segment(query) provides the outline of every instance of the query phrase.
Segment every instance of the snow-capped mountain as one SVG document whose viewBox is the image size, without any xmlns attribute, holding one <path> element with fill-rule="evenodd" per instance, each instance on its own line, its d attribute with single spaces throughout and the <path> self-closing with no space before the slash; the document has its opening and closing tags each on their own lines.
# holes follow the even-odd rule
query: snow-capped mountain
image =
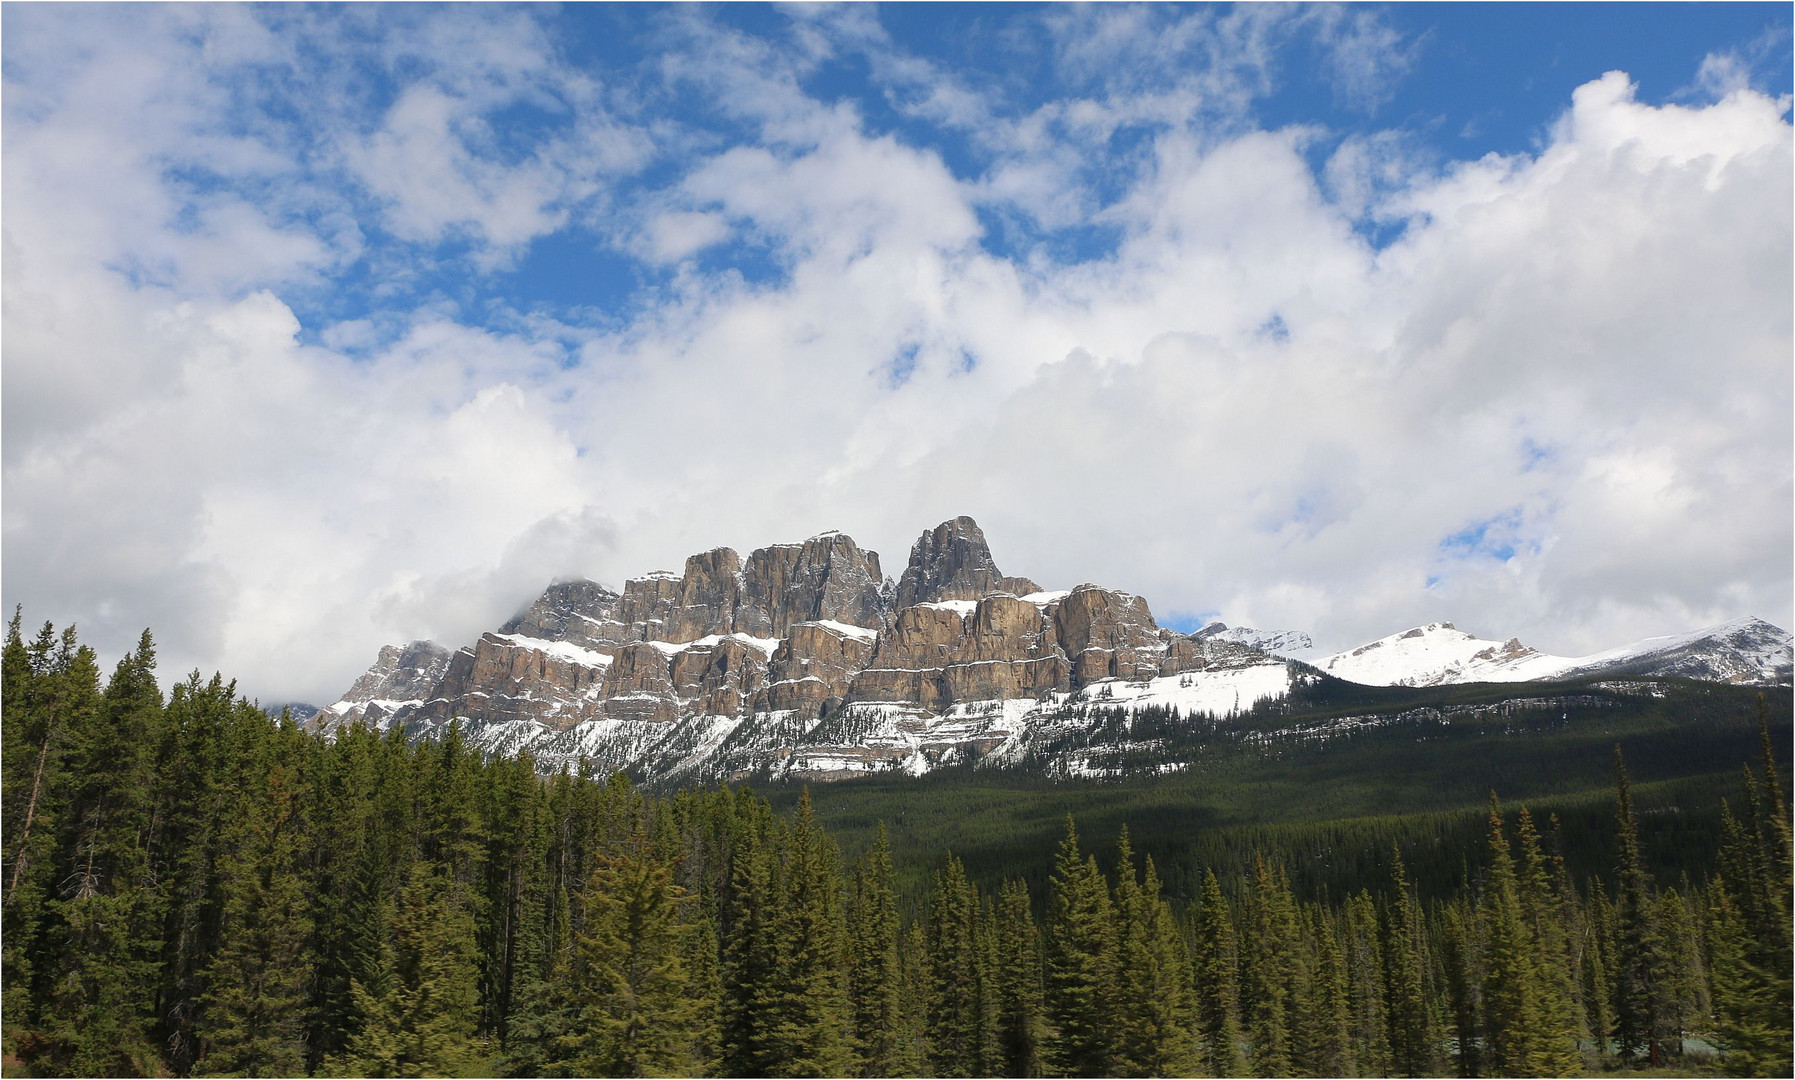
<svg viewBox="0 0 1795 1080">
<path fill-rule="evenodd" d="M 1483 641 L 1439 622 L 1317 660 L 1308 634 L 1211 625 L 1189 635 L 1159 627 L 1144 598 L 1092 584 L 1055 592 L 998 571 L 978 524 L 962 516 L 921 534 L 898 581 L 883 575 L 879 557 L 838 532 L 754 550 L 745 559 L 727 547 L 691 556 L 680 573 L 659 570 L 625 582 L 621 593 L 587 580 L 557 582 L 506 624 L 455 652 L 429 641 L 386 647 L 348 692 L 305 722 L 326 734 L 353 722 L 428 737 L 457 721 L 469 742 L 494 754 L 529 751 L 546 770 L 585 760 L 599 770 L 628 769 L 649 780 L 720 780 L 759 775 L 833 780 L 892 768 L 919 774 L 946 763 L 1039 760 L 1044 747 L 1067 745 L 1068 726 L 1103 724 L 1119 712 L 1226 718 L 1287 695 L 1311 664 L 1327 674 L 1360 683 L 1417 685 L 1562 678 L 1609 671 L 1758 683 L 1789 681 L 1790 635 L 1752 619 L 1579 658 L 1547 656 L 1520 643 Z M 1079 775 L 1077 760 L 1056 762 L 1062 774 Z"/>
<path fill-rule="evenodd" d="M 1287 693 L 1293 675 L 1287 661 L 1225 636 L 1178 635 L 1157 625 L 1144 598 L 1090 584 L 1055 592 L 998 571 L 977 523 L 959 517 L 919 536 L 900 580 L 882 577 L 879 558 L 840 532 L 756 550 L 745 559 L 726 547 L 689 557 L 681 575 L 661 570 L 626 582 L 620 594 L 591 581 L 557 582 L 520 615 L 454 654 L 428 641 L 387 647 L 345 696 L 313 717 L 312 727 L 328 732 L 354 721 L 426 735 L 459 720 L 469 741 L 492 752 L 530 751 L 547 768 L 586 759 L 602 769 L 628 768 L 648 778 L 728 779 L 765 772 L 830 780 L 889 768 L 918 772 L 963 760 L 1003 761 L 1029 751 L 1034 730 L 1089 705 L 1107 712 L 1157 709 L 1227 716 Z"/>
<path fill-rule="evenodd" d="M 1273 655 L 1293 659 L 1307 659 L 1315 653 L 1313 641 L 1308 633 L 1292 630 L 1262 630 L 1245 627 L 1230 627 L 1217 621 L 1197 631 L 1194 636 L 1232 642 L 1259 649 Z"/>
<path fill-rule="evenodd" d="M 1477 638 L 1446 623 L 1430 623 L 1310 662 L 1317 668 L 1339 678 L 1370 685 L 1426 686 L 1476 682 L 1512 682 L 1574 678 L 1610 674 L 1680 676 L 1727 683 L 1784 684 L 1790 682 L 1792 641 L 1790 633 L 1761 620 L 1749 617 L 1680 635 L 1651 638 L 1583 657 L 1565 657 L 1540 652 L 1513 638 L 1501 642 Z"/>
</svg>

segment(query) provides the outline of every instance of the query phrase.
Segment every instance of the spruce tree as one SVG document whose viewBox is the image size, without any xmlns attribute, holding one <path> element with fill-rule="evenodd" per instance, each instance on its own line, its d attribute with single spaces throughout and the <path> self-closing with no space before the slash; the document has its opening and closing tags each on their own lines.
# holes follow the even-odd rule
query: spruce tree
<svg viewBox="0 0 1795 1080">
<path fill-rule="evenodd" d="M 1482 1065 L 1492 1076 L 1534 1075 L 1537 1057 L 1543 1056 L 1540 1007 L 1537 995 L 1539 977 L 1535 947 L 1521 911 L 1511 853 L 1496 798 L 1491 798 L 1489 847 L 1491 863 L 1480 912 L 1486 944 L 1482 988 Z"/>
<path fill-rule="evenodd" d="M 1150 857 L 1147 861 L 1144 880 L 1137 880 L 1138 871 L 1126 829 L 1120 836 L 1113 905 L 1117 941 L 1112 1036 L 1114 1075 L 1125 1076 L 1188 1075 L 1196 1066 L 1196 1048 L 1191 1029 L 1195 1018 L 1194 994 L 1189 975 L 1189 959 L 1169 909 L 1159 895 L 1161 887 Z"/>
<path fill-rule="evenodd" d="M 263 792 L 251 803 L 232 839 L 222 872 L 225 899 L 219 949 L 207 971 L 208 990 L 201 1000 L 205 1051 L 196 1070 L 210 1075 L 289 1076 L 304 1072 L 305 1001 L 311 976 L 310 929 L 305 886 L 300 865 L 301 797 L 290 782 L 285 767 L 278 762 L 271 764 Z"/>
<path fill-rule="evenodd" d="M 336 1075 L 406 1077 L 467 1074 L 479 1066 L 482 1054 L 474 1035 L 477 1004 L 477 956 L 472 918 L 456 901 L 453 882 L 420 863 L 402 889 L 392 917 L 390 939 L 381 942 L 377 964 L 368 984 L 355 979 L 351 990 L 362 1021 L 343 1054 L 331 1063 Z"/>
<path fill-rule="evenodd" d="M 979 1074 L 981 1023 L 976 917 L 977 901 L 959 860 L 950 853 L 942 870 L 938 871 L 929 903 L 927 944 L 929 979 L 927 1026 L 930 1071 L 936 1076 L 961 1077 Z"/>
<path fill-rule="evenodd" d="M 1438 1030 L 1426 984 L 1429 961 L 1425 919 L 1398 849 L 1391 860 L 1395 896 L 1389 910 L 1389 921 L 1385 941 L 1387 1009 L 1393 1065 L 1398 1075 L 1429 1076 L 1438 1074 Z"/>
<path fill-rule="evenodd" d="M 1563 919 L 1565 909 L 1556 893 L 1552 870 L 1529 810 L 1521 808 L 1516 829 L 1522 857 L 1516 871 L 1516 888 L 1521 912 L 1533 942 L 1536 979 L 1534 993 L 1538 1015 L 1538 1040 L 1529 1063 L 1530 1072 L 1547 1076 L 1571 1076 L 1584 1070 L 1578 1046 L 1579 1032 L 1573 971 Z"/>
<path fill-rule="evenodd" d="M 47 905 L 63 926 L 43 1024 L 51 1056 L 77 1075 L 152 1071 L 160 1056 L 154 1029 L 162 909 L 166 894 L 149 861 L 155 774 L 153 752 L 161 719 L 161 696 L 154 680 L 154 644 L 146 631 L 136 651 L 120 661 L 97 708 L 80 708 L 71 715 L 58 872 L 64 875 L 60 897 Z M 65 680 L 91 678 L 79 669 L 84 651 L 75 648 Z"/>
<path fill-rule="evenodd" d="M 1050 882 L 1048 914 L 1045 931 L 1044 1010 L 1049 1032 L 1043 1055 L 1048 1069 L 1058 1076 L 1107 1076 L 1111 1060 L 1107 1006 L 1113 993 L 1115 941 L 1108 886 L 1093 857 L 1082 856 L 1073 820 L 1068 817 L 1066 835 L 1059 848 Z"/>
<path fill-rule="evenodd" d="M 1242 1012 L 1254 1075 L 1268 1077 L 1293 1075 L 1295 1062 L 1292 1053 L 1292 992 L 1298 986 L 1297 929 L 1294 906 L 1283 875 L 1261 856 L 1256 856 L 1254 883 L 1249 897 L 1241 964 Z"/>
<path fill-rule="evenodd" d="M 1022 881 L 1007 881 L 1000 889 L 993 929 L 996 940 L 995 956 L 996 1006 L 994 1021 L 998 1053 L 997 1070 L 1002 1076 L 1027 1077 L 1039 1075 L 1041 1032 L 1041 968 L 1040 943 L 1027 887 Z"/>
<path fill-rule="evenodd" d="M 1483 943 L 1477 911 L 1472 907 L 1468 889 L 1445 904 L 1441 915 L 1440 956 L 1446 1015 L 1455 1048 L 1457 1075 L 1468 1078 L 1482 1075 L 1481 1045 L 1481 1017 L 1483 972 Z"/>
<path fill-rule="evenodd" d="M 586 1075 L 619 1076 L 690 1075 L 703 1060 L 695 1035 L 709 1003 L 696 996 L 687 964 L 691 926 L 686 892 L 672 880 L 672 867 L 655 857 L 645 836 L 640 834 L 624 853 L 600 858 L 587 890 L 585 926 L 577 945 L 581 961 L 574 994 L 580 1009 L 577 1029 L 564 1040 L 574 1072 Z"/>
<path fill-rule="evenodd" d="M 1314 1076 L 1348 1076 L 1358 1074 L 1359 1066 L 1353 1055 L 1354 1042 L 1348 969 L 1332 915 L 1323 904 L 1313 910 L 1313 937 L 1316 945 L 1314 978 L 1312 986 L 1312 1021 L 1305 1029 L 1313 1042 L 1306 1049 L 1306 1058 Z"/>
<path fill-rule="evenodd" d="M 1348 900 L 1345 914 L 1346 935 L 1344 947 L 1352 1012 L 1352 1055 L 1362 1075 L 1379 1076 L 1389 1074 L 1391 1056 L 1385 1007 L 1384 966 L 1376 905 L 1368 891 L 1362 889 Z"/>
<path fill-rule="evenodd" d="M 1194 930 L 1192 963 L 1196 996 L 1196 1029 L 1200 1042 L 1201 1065 L 1212 1076 L 1235 1076 L 1243 1070 L 1239 1052 L 1237 947 L 1232 918 L 1213 869 L 1206 869 Z"/>
<path fill-rule="evenodd" d="M 896 904 L 890 846 L 885 827 L 881 821 L 873 847 L 863 854 L 856 867 L 854 898 L 850 922 L 854 962 L 850 971 L 850 994 L 853 1003 L 855 1034 L 866 1076 L 889 1076 L 896 1065 L 896 1055 L 901 1035 L 902 978 L 899 963 L 899 939 L 901 928 Z"/>
<path fill-rule="evenodd" d="M 1624 1059 L 1646 1054 L 1654 1065 L 1660 1061 L 1660 1040 L 1664 1034 L 1658 978 L 1661 968 L 1661 948 L 1650 881 L 1640 852 L 1637 819 L 1631 799 L 1629 780 L 1619 745 L 1615 746 L 1618 839 L 1617 960 L 1612 976 L 1615 1006 L 1614 1031 L 1618 1052 Z"/>
</svg>

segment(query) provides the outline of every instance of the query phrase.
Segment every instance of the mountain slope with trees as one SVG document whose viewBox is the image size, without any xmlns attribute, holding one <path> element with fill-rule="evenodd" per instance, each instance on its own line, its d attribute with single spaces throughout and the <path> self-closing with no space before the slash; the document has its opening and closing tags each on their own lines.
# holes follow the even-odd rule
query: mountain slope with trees
<svg viewBox="0 0 1795 1080">
<path fill-rule="evenodd" d="M 425 742 L 350 725 L 328 741 L 267 717 L 223 680 L 192 677 L 161 695 L 149 636 L 103 680 L 92 652 L 50 626 L 27 642 L 15 616 L 4 651 L 4 1048 L 10 1067 L 47 1075 L 761 1075 L 1567 1074 L 1676 1061 L 1698 1036 L 1719 1049 L 1728 1072 L 1785 1076 L 1790 1064 L 1790 852 L 1785 763 L 1762 720 L 1755 755 L 1719 812 L 1713 873 L 1664 881 L 1648 855 L 1661 819 L 1638 812 L 1626 737 L 1608 751 L 1614 786 L 1598 875 L 1573 871 L 1574 825 L 1490 798 L 1479 831 L 1418 843 L 1389 827 L 1386 872 L 1336 888 L 1303 885 L 1303 830 L 1265 832 L 1248 845 L 1249 864 L 1211 858 L 1188 889 L 1171 887 L 1130 829 L 1091 831 L 1089 817 L 1060 821 L 1057 852 L 996 884 L 959 850 L 898 848 L 878 825 L 850 858 L 804 791 L 785 813 L 747 789 L 709 788 L 658 794 L 582 770 L 541 777 L 529 757 L 482 757 L 454 729 Z M 1406 860 L 1456 861 L 1457 881 L 1423 891 Z M 919 870 L 927 893 L 910 900 L 900 881 Z"/>
</svg>

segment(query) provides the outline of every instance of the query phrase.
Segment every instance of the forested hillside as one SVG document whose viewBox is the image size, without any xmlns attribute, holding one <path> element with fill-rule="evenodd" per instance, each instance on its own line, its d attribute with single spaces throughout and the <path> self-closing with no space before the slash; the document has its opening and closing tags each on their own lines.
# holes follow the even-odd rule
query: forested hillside
<svg viewBox="0 0 1795 1080">
<path fill-rule="evenodd" d="M 27 642 L 15 615 L 4 651 L 4 1047 L 9 1075 L 186 1075 L 1555 1075 L 1672 1066 L 1698 1036 L 1731 1074 L 1787 1075 L 1790 1067 L 1790 832 L 1787 800 L 1768 726 L 1708 826 L 1712 870 L 1660 881 L 1666 860 L 1649 856 L 1659 831 L 1691 823 L 1637 812 L 1621 748 L 1605 748 L 1613 793 L 1599 810 L 1572 799 L 1562 816 L 1490 799 L 1481 823 L 1417 833 L 1405 818 L 1343 827 L 1389 853 L 1346 877 L 1312 872 L 1313 830 L 1235 830 L 1213 847 L 1187 843 L 1170 890 L 1153 858 L 1136 854 L 1128 825 L 1167 852 L 1165 823 L 1099 812 L 1057 821 L 1058 851 L 997 875 L 955 850 L 897 843 L 877 819 L 832 834 L 804 792 L 783 812 L 745 788 L 646 793 L 621 776 L 539 775 L 528 757 L 483 759 L 455 731 L 417 744 L 350 725 L 329 741 L 268 718 L 224 681 L 193 676 L 162 697 L 150 636 L 104 680 L 91 651 L 49 626 Z M 1420 858 L 1432 867 L 1425 890 L 1407 865 Z"/>
</svg>

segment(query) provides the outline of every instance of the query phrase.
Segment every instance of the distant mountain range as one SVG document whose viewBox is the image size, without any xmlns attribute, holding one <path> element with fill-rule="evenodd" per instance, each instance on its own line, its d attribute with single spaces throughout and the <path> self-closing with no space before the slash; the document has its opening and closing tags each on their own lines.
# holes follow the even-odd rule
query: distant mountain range
<svg viewBox="0 0 1795 1080">
<path fill-rule="evenodd" d="M 558 581 L 508 623 L 455 651 L 426 640 L 386 647 L 340 700 L 302 718 L 308 727 L 328 734 L 354 722 L 430 738 L 455 721 L 471 743 L 493 753 L 531 752 L 545 771 L 586 761 L 599 770 L 624 769 L 649 782 L 773 777 L 833 780 L 893 769 L 919 774 L 947 764 L 1035 762 L 1069 730 L 1118 713 L 1228 717 L 1287 695 L 1296 683 L 1332 677 L 1364 684 L 1411 686 L 1566 679 L 1600 675 L 1669 676 L 1771 686 L 1791 682 L 1790 633 L 1754 618 L 1574 659 L 1543 654 L 1517 641 L 1483 641 L 1442 622 L 1318 658 L 1307 634 L 1213 625 L 1185 635 L 1158 626 L 1144 598 L 1091 584 L 1053 591 L 999 572 L 977 523 L 961 516 L 921 534 L 897 580 L 882 574 L 880 558 L 837 531 L 740 555 L 725 547 L 689 557 L 681 574 L 659 571 L 626 581 L 620 593 L 590 580 Z M 1056 774 L 1079 775 L 1078 761 L 1062 761 Z"/>
</svg>

